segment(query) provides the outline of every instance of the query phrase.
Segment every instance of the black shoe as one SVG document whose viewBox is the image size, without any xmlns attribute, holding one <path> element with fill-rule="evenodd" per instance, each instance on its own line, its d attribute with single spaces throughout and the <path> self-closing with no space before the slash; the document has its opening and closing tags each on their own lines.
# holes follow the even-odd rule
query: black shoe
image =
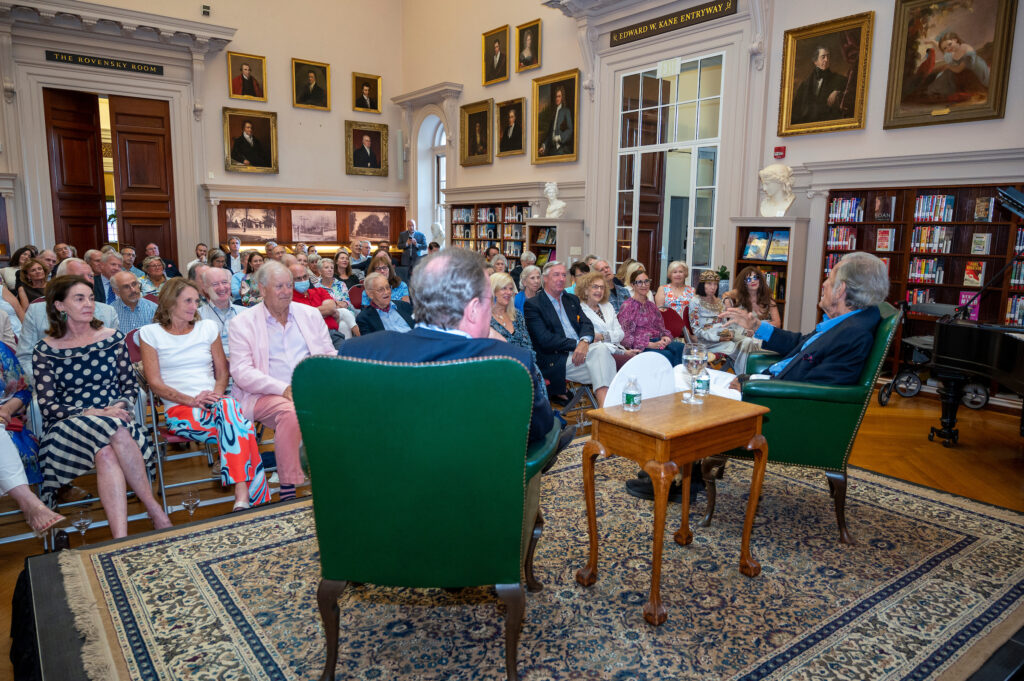
<svg viewBox="0 0 1024 681">
<path fill-rule="evenodd" d="M 632 479 L 626 481 L 626 492 L 632 496 L 643 499 L 650 500 L 654 500 L 654 492 L 652 484 L 649 478 L 645 479 Z M 675 503 L 681 503 L 681 484 L 677 483 L 672 483 L 669 490 L 668 502 Z"/>
<path fill-rule="evenodd" d="M 70 541 L 69 536 L 66 531 L 60 530 L 54 534 L 53 549 L 55 551 L 60 551 L 66 549 L 70 549 Z"/>
</svg>

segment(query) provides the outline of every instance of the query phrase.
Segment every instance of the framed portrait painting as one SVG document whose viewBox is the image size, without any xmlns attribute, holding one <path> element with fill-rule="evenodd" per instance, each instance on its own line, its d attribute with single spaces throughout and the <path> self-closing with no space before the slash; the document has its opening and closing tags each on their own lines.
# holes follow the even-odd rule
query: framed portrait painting
<svg viewBox="0 0 1024 681">
<path fill-rule="evenodd" d="M 526 119 L 525 114 L 525 98 L 518 98 L 496 104 L 495 110 L 496 120 L 494 128 L 498 139 L 496 153 L 497 157 L 525 154 L 525 146 L 524 123 Z"/>
<path fill-rule="evenodd" d="M 277 117 L 275 112 L 269 112 L 229 108 L 225 107 L 223 111 L 223 120 L 225 159 L 225 170 L 236 172 L 278 173 L 277 130 Z"/>
<path fill-rule="evenodd" d="M 516 73 L 541 67 L 541 18 L 516 27 Z"/>
<path fill-rule="evenodd" d="M 777 135 L 782 136 L 864 128 L 874 12 L 868 12 L 786 31 L 784 35 L 782 77 Z"/>
<path fill-rule="evenodd" d="M 460 165 L 465 166 L 483 165 L 492 163 L 493 148 L 491 130 L 491 122 L 493 114 L 493 100 L 490 99 L 465 105 L 460 108 Z"/>
<path fill-rule="evenodd" d="M 267 98 L 266 63 L 265 57 L 235 52 L 227 52 L 229 96 L 232 98 L 266 102 Z"/>
<path fill-rule="evenodd" d="M 388 125 L 354 121 L 345 121 L 346 137 L 346 174 L 353 175 L 362 175 L 388 177 Z"/>
<path fill-rule="evenodd" d="M 999 118 L 1004 116 L 1017 4 L 1017 0 L 896 0 L 895 14 L 883 128 L 894 128 Z"/>
<path fill-rule="evenodd" d="M 353 95 L 353 110 L 370 113 L 381 113 L 381 76 L 352 72 Z"/>
<path fill-rule="evenodd" d="M 293 93 L 293 106 L 324 111 L 330 111 L 330 64 L 292 58 Z"/>
<path fill-rule="evenodd" d="M 508 80 L 510 71 L 508 54 L 509 42 L 509 26 L 505 25 L 482 34 L 482 84 L 485 86 Z"/>
<path fill-rule="evenodd" d="M 573 69 L 533 80 L 533 94 L 534 108 L 531 144 L 531 158 L 533 164 L 576 161 L 578 153 L 576 141 L 578 137 L 579 69 Z"/>
</svg>

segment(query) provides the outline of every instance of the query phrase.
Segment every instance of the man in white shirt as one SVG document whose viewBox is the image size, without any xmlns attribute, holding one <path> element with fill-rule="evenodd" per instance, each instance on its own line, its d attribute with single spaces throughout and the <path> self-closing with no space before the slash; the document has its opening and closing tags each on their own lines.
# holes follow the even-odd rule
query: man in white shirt
<svg viewBox="0 0 1024 681">
<path fill-rule="evenodd" d="M 193 265 L 200 264 L 207 264 L 207 260 L 208 246 L 204 243 L 200 243 L 196 245 L 195 252 L 196 258 L 186 264 L 184 271 L 187 273 Z"/>
<path fill-rule="evenodd" d="M 232 273 L 237 273 L 242 271 L 240 248 L 241 243 L 239 237 L 231 237 L 228 241 L 229 251 L 227 255 L 227 269 Z"/>
</svg>

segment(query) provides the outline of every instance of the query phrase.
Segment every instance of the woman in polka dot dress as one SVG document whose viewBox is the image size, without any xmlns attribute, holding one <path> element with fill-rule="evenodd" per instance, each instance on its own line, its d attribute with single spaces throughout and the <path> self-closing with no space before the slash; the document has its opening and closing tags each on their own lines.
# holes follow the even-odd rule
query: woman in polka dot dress
<svg viewBox="0 0 1024 681">
<path fill-rule="evenodd" d="M 137 385 L 121 332 L 104 327 L 94 316 L 95 303 L 92 288 L 83 277 L 64 276 L 53 279 L 46 288 L 46 303 L 50 329 L 33 351 L 33 372 L 37 397 L 44 421 L 44 431 L 39 453 L 43 476 L 41 494 L 43 501 L 53 506 L 58 488 L 95 468 L 100 499 L 106 513 L 112 534 L 116 538 L 127 535 L 127 509 L 126 484 L 134 491 L 158 529 L 170 526 L 170 521 L 153 494 L 146 467 L 156 452 L 140 424 L 133 422 L 134 403 L 137 396 Z"/>
</svg>

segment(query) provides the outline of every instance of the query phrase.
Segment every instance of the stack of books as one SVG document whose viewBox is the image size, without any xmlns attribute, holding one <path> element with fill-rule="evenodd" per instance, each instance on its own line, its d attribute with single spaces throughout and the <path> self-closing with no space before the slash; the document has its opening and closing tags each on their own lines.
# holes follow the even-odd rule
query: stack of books
<svg viewBox="0 0 1024 681">
<path fill-rule="evenodd" d="M 908 281 L 915 282 L 923 282 L 935 284 L 944 284 L 944 266 L 943 259 L 939 258 L 912 258 L 908 271 Z"/>
<path fill-rule="evenodd" d="M 918 222 L 948 222 L 953 220 L 955 197 L 951 195 L 921 195 L 915 200 L 914 220 Z"/>
<path fill-rule="evenodd" d="M 864 200 L 860 198 L 835 198 L 830 202 L 829 213 L 829 222 L 862 222 L 864 219 Z"/>
</svg>

